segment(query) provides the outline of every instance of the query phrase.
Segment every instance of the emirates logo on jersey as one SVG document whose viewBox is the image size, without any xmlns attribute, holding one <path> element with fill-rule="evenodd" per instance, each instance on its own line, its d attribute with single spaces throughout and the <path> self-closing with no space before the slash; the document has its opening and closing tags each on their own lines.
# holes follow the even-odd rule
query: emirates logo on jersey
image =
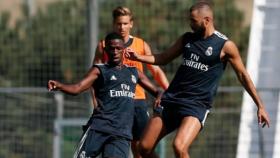
<svg viewBox="0 0 280 158">
<path fill-rule="evenodd" d="M 200 59 L 200 56 L 194 53 L 191 53 L 190 57 L 188 58 L 190 59 L 184 58 L 184 60 L 183 65 L 196 69 L 204 71 L 208 71 L 209 67 L 208 65 L 201 63 L 199 59 Z"/>
<path fill-rule="evenodd" d="M 120 90 L 116 90 L 114 89 L 110 90 L 110 97 L 125 97 L 134 98 L 135 94 L 135 93 L 131 91 L 134 90 L 130 88 L 130 85 L 124 83 L 120 85 L 121 89 Z"/>
<path fill-rule="evenodd" d="M 213 52 L 213 48 L 212 47 L 208 47 L 206 51 L 205 52 L 206 57 L 207 56 L 211 56 Z"/>
</svg>

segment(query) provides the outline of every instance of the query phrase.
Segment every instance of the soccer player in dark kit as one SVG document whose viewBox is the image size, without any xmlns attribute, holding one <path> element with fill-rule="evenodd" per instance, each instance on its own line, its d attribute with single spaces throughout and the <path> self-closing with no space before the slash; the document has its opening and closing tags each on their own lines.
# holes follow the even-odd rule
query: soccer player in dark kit
<svg viewBox="0 0 280 158">
<path fill-rule="evenodd" d="M 113 31 L 121 35 L 124 40 L 125 44 L 124 44 L 127 49 L 131 48 L 136 52 L 141 55 L 151 55 L 151 50 L 149 44 L 141 38 L 136 36 L 132 35 L 134 23 L 134 16 L 132 12 L 129 8 L 123 6 L 119 6 L 112 10 L 112 17 Z M 144 131 L 145 127 L 147 124 L 149 119 L 148 106 L 146 102 L 146 95 L 144 89 L 138 84 L 135 91 L 135 103 L 134 101 L 135 108 L 134 121 L 132 130 L 133 138 L 131 145 L 132 152 L 134 158 L 142 158 L 137 147 L 139 143 L 140 138 Z M 153 78 L 155 82 L 159 85 L 165 90 L 166 90 L 169 84 L 166 76 L 163 71 L 160 67 L 156 65 L 144 64 L 138 61 L 130 60 L 124 57 L 123 62 L 126 65 L 132 66 L 137 68 L 141 72 L 146 73 L 145 66 L 149 71 Z M 101 40 L 98 44 L 95 55 L 94 62 L 92 63 L 106 63 L 108 59 L 106 51 L 104 49 L 104 40 Z"/>
<path fill-rule="evenodd" d="M 168 49 L 162 53 L 148 56 L 139 55 L 132 50 L 126 53 L 127 57 L 131 59 L 152 64 L 160 65 L 168 63 L 182 54 L 183 61 L 170 85 L 163 95 L 160 103 L 163 108 L 161 116 L 154 116 L 150 121 L 140 142 L 140 150 L 143 157 L 148 158 L 154 158 L 151 154 L 158 141 L 171 132 L 177 129 L 173 144 L 173 149 L 177 158 L 189 158 L 189 148 L 193 141 L 201 130 L 204 125 L 207 115 L 212 106 L 213 100 L 217 90 L 218 84 L 227 63 L 231 64 L 239 80 L 254 101 L 257 107 L 257 115 L 259 124 L 266 125 L 269 127 L 270 119 L 250 77 L 243 64 L 237 47 L 234 42 L 229 40 L 226 36 L 216 30 L 214 26 L 214 20 L 213 11 L 210 4 L 206 2 L 197 2 L 190 8 L 189 13 L 190 26 L 193 32 L 186 32 Z"/>
<path fill-rule="evenodd" d="M 134 67 L 129 67 L 123 64 L 122 60 L 124 50 L 125 52 L 124 42 L 121 36 L 115 33 L 109 33 L 105 39 L 105 48 L 109 59 L 107 64 L 98 64 L 93 66 L 82 80 L 74 84 L 64 84 L 57 81 L 51 80 L 48 83 L 48 90 L 58 90 L 70 94 L 78 94 L 93 87 L 95 91 L 95 95 L 98 105 L 91 116 L 89 127 L 85 133 L 78 151 L 76 155 L 78 157 L 94 158 L 101 154 L 105 158 L 128 158 L 129 152 L 130 142 L 132 138 L 132 128 L 134 113 L 134 104 L 135 88 L 137 84 L 139 84 L 154 96 L 157 96 L 157 102 L 162 94 L 148 79 L 144 74 L 140 72 Z"/>
</svg>

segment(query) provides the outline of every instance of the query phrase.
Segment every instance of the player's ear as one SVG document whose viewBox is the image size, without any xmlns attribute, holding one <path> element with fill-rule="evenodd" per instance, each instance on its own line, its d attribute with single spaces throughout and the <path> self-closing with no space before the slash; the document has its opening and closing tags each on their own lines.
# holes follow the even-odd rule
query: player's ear
<svg viewBox="0 0 280 158">
<path fill-rule="evenodd" d="M 211 18 L 206 16 L 205 18 L 204 16 L 204 24 L 207 25 L 210 23 Z"/>
<path fill-rule="evenodd" d="M 132 20 L 130 23 L 130 28 L 132 28 L 134 23 Z"/>
</svg>

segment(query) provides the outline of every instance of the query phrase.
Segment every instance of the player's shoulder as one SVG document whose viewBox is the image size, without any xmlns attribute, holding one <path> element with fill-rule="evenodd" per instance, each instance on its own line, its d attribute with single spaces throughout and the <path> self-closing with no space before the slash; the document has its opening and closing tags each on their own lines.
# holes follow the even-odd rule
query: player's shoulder
<svg viewBox="0 0 280 158">
<path fill-rule="evenodd" d="M 103 39 L 99 41 L 97 45 L 97 48 L 96 51 L 97 49 L 96 53 L 101 54 L 103 53 L 105 46 L 105 39 L 104 41 Z"/>
<path fill-rule="evenodd" d="M 133 43 L 144 45 L 142 44 L 146 43 L 144 39 L 142 38 L 130 35 L 129 37 Z"/>
<path fill-rule="evenodd" d="M 129 35 L 129 39 L 130 38 L 137 41 L 144 41 L 144 39 L 143 38 L 131 35 Z"/>
<path fill-rule="evenodd" d="M 124 67 L 128 69 L 128 70 L 133 72 L 137 72 L 139 70 L 134 66 L 130 66 L 126 64 L 124 64 Z"/>
<path fill-rule="evenodd" d="M 106 40 L 102 39 L 100 41 L 99 39 L 98 45 L 102 47 L 105 47 L 105 41 Z"/>
<path fill-rule="evenodd" d="M 95 64 L 91 67 L 95 67 L 99 69 L 105 69 L 109 67 L 110 66 L 106 63 L 98 63 L 96 64 Z"/>
<path fill-rule="evenodd" d="M 192 32 L 186 32 L 180 36 L 179 41 L 180 43 L 181 41 L 184 45 L 184 43 L 188 43 L 196 39 L 196 34 L 195 34 Z"/>
<path fill-rule="evenodd" d="M 224 40 L 228 40 L 228 37 L 222 33 L 216 30 L 214 31 L 214 35 L 215 35 L 219 38 Z"/>
<path fill-rule="evenodd" d="M 127 64 L 123 64 L 125 68 L 130 69 L 138 69 L 134 66 L 131 66 Z"/>
<path fill-rule="evenodd" d="M 105 63 L 97 63 L 92 66 L 107 66 L 109 64 Z"/>
<path fill-rule="evenodd" d="M 181 36 L 193 36 L 195 34 L 192 32 L 186 32 Z"/>
<path fill-rule="evenodd" d="M 89 71 L 93 72 L 98 73 L 98 74 L 104 72 L 105 68 L 105 65 L 104 67 L 105 64 L 93 64 L 90 69 L 92 69 Z"/>
<path fill-rule="evenodd" d="M 135 50 L 136 50 L 138 54 L 140 54 L 144 55 L 146 50 L 144 49 L 150 46 L 144 41 L 144 39 L 130 35 L 130 39 L 128 43 L 127 41 L 126 47 L 130 47 Z"/>
<path fill-rule="evenodd" d="M 192 38 L 196 37 L 196 34 L 192 32 L 186 32 L 180 37 L 187 38 Z"/>
<path fill-rule="evenodd" d="M 236 43 L 231 40 L 227 40 L 224 45 L 223 50 L 224 48 L 225 52 L 232 52 L 229 50 L 238 50 L 237 45 L 235 44 Z"/>
</svg>

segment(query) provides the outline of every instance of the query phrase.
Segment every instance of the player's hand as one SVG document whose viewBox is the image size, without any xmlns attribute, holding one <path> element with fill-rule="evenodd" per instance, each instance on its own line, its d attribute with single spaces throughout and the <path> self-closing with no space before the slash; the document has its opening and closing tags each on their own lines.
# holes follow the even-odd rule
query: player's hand
<svg viewBox="0 0 280 158">
<path fill-rule="evenodd" d="M 50 91 L 57 90 L 59 82 L 58 84 L 58 82 L 53 80 L 49 80 L 48 83 L 48 90 Z"/>
<path fill-rule="evenodd" d="M 160 103 L 161 101 L 161 100 L 157 98 L 155 101 L 153 109 L 153 114 L 158 115 L 162 115 L 163 108 Z"/>
<path fill-rule="evenodd" d="M 156 100 L 154 102 L 154 108 L 160 107 L 161 105 L 161 99 L 160 98 L 156 98 Z"/>
<path fill-rule="evenodd" d="M 262 106 L 261 108 L 259 108 L 257 112 L 258 122 L 262 127 L 263 128 L 267 125 L 269 129 L 270 124 L 270 120 L 268 115 L 266 111 Z"/>
<path fill-rule="evenodd" d="M 161 105 L 161 99 L 163 92 L 162 90 L 158 88 L 157 91 L 157 95 L 154 102 L 154 107 L 153 105 L 154 108 L 162 106 Z"/>
<path fill-rule="evenodd" d="M 136 60 L 136 62 L 139 58 L 139 56 L 136 52 L 135 50 L 134 52 L 134 50 L 130 48 L 126 48 L 126 49 L 124 53 L 125 57 L 131 60 Z"/>
</svg>

